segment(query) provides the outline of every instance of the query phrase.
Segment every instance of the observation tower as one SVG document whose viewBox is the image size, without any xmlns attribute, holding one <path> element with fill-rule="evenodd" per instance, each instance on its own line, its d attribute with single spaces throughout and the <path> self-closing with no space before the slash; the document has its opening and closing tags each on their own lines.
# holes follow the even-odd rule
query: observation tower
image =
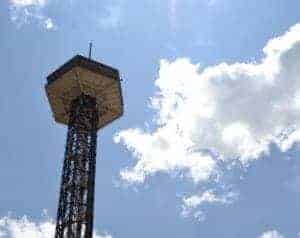
<svg viewBox="0 0 300 238">
<path fill-rule="evenodd" d="M 77 55 L 48 76 L 45 87 L 47 95 L 55 121 L 67 125 L 68 129 L 61 182 L 56 225 L 55 238 L 92 238 L 93 232 L 94 193 L 96 161 L 97 131 L 121 116 L 123 113 L 123 104 L 121 88 L 120 77 L 118 70 L 86 57 Z"/>
</svg>

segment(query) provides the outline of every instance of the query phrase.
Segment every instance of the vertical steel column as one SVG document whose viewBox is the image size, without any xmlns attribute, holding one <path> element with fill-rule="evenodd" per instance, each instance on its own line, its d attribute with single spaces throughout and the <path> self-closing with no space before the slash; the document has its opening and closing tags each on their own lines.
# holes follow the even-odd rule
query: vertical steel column
<svg viewBox="0 0 300 238">
<path fill-rule="evenodd" d="M 56 229 L 55 238 L 92 238 L 93 224 L 94 192 L 95 176 L 96 154 L 97 133 L 98 115 L 96 102 L 95 98 L 86 95 L 82 95 L 72 101 L 70 108 L 70 115 L 65 155 L 63 167 L 60 195 L 58 208 Z"/>
</svg>

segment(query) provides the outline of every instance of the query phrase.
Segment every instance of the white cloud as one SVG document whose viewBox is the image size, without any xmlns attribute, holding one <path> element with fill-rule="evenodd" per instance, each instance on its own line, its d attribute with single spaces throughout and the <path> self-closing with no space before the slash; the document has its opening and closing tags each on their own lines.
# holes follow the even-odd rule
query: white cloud
<svg viewBox="0 0 300 238">
<path fill-rule="evenodd" d="M 36 222 L 30 221 L 25 215 L 24 217 L 19 219 L 15 219 L 10 217 L 6 217 L 0 218 L 0 238 L 53 238 L 54 236 L 55 226 L 54 221 L 48 218 L 41 222 Z M 112 238 L 112 236 L 107 233 L 105 233 L 102 235 L 95 233 L 94 237 L 97 238 Z"/>
<path fill-rule="evenodd" d="M 48 18 L 46 20 L 45 18 L 44 25 L 45 23 L 45 28 L 49 30 L 49 29 L 53 29 L 54 27 L 54 25 L 52 19 Z"/>
<path fill-rule="evenodd" d="M 300 81 L 300 24 L 297 24 L 282 36 L 270 40 L 263 50 L 264 56 L 260 62 L 240 63 L 229 64 L 225 63 L 205 68 L 201 68 L 199 64 L 194 64 L 184 57 L 172 62 L 161 60 L 159 74 L 155 82 L 157 93 L 151 100 L 152 106 L 157 112 L 156 124 L 157 128 L 150 132 L 139 129 L 130 129 L 122 131 L 114 138 L 117 143 L 123 143 L 133 154 L 137 159 L 134 166 L 121 171 L 121 177 L 128 182 L 144 182 L 145 178 L 158 172 L 169 172 L 180 171 L 195 182 L 208 181 L 216 171 L 218 160 L 228 161 L 230 159 L 236 159 L 245 165 L 269 152 L 270 143 L 276 143 L 283 152 L 290 149 L 294 143 L 300 140 L 300 116 L 299 103 Z M 207 151 L 219 156 L 211 156 Z"/>
<path fill-rule="evenodd" d="M 146 176 L 151 175 L 159 171 L 168 172 L 179 170 L 186 170 L 189 172 L 186 174 L 196 182 L 207 180 L 211 176 L 215 166 L 215 161 L 210 156 L 195 152 L 190 150 L 190 141 L 173 132 L 172 128 L 164 127 L 158 129 L 154 134 L 147 134 L 137 129 L 131 129 L 120 132 L 118 136 L 114 137 L 116 142 L 124 141 L 128 149 L 133 151 L 133 152 L 139 159 L 134 168 L 128 169 L 121 172 L 121 177 L 128 182 L 144 182 Z"/>
<path fill-rule="evenodd" d="M 57 28 L 54 24 L 52 19 L 46 16 L 43 12 L 43 11 L 45 7 L 49 2 L 49 0 L 10 0 L 10 8 L 11 20 L 19 27 L 20 27 L 25 24 L 31 23 L 32 22 L 36 22 L 42 27 L 47 30 L 53 30 Z"/>
<path fill-rule="evenodd" d="M 23 7 L 30 6 L 45 6 L 45 5 L 47 1 L 48 0 L 10 0 L 11 4 L 15 6 Z"/>
<path fill-rule="evenodd" d="M 215 191 L 211 190 L 207 190 L 201 194 L 197 194 L 189 197 L 183 197 L 182 213 L 181 213 L 183 217 L 187 217 L 193 214 L 196 219 L 202 222 L 205 218 L 205 214 L 202 210 L 201 207 L 206 204 L 211 204 L 209 205 L 216 204 L 230 204 L 237 199 L 238 195 L 237 193 L 231 192 L 222 195 L 218 195 Z M 193 211 L 197 208 L 199 209 L 195 212 Z"/>
<path fill-rule="evenodd" d="M 186 197 L 183 199 L 184 203 L 184 206 L 188 208 L 194 208 L 205 203 L 219 203 L 226 204 L 231 203 L 231 199 L 235 197 L 237 195 L 233 193 L 228 194 L 225 196 L 217 196 L 212 190 L 208 190 L 203 193 L 204 194 L 198 195 L 194 195 L 190 197 Z"/>
<path fill-rule="evenodd" d="M 284 236 L 279 233 L 279 232 L 275 230 L 270 230 L 272 231 L 268 231 L 264 233 L 260 236 L 258 237 L 261 238 L 284 238 Z"/>
<path fill-rule="evenodd" d="M 24 217 L 20 219 L 14 219 L 7 217 L 5 217 L 0 219 L 0 237 L 15 238 L 47 238 L 54 237 L 54 225 L 52 221 L 50 220 L 44 221 L 40 223 L 36 223 L 29 221 L 27 217 Z"/>
</svg>

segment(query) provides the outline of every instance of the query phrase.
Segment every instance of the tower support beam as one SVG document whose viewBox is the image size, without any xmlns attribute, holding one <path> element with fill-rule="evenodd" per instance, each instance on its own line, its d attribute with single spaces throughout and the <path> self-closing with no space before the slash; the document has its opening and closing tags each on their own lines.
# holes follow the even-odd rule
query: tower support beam
<svg viewBox="0 0 300 238">
<path fill-rule="evenodd" d="M 72 101 L 70 106 L 69 113 L 68 133 L 67 138 L 65 155 L 62 174 L 60 194 L 58 208 L 55 238 L 92 238 L 93 224 L 94 191 L 95 177 L 96 155 L 98 112 L 96 99 L 87 95 L 82 94 Z"/>
</svg>

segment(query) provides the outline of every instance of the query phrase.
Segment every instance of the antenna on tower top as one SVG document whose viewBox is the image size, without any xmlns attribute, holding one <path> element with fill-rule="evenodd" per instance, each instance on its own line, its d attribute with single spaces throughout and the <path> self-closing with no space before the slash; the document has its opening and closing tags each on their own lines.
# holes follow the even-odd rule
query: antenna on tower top
<svg viewBox="0 0 300 238">
<path fill-rule="evenodd" d="M 93 45 L 91 41 L 89 44 L 89 59 L 91 59 L 92 49 L 92 47 Z"/>
</svg>

